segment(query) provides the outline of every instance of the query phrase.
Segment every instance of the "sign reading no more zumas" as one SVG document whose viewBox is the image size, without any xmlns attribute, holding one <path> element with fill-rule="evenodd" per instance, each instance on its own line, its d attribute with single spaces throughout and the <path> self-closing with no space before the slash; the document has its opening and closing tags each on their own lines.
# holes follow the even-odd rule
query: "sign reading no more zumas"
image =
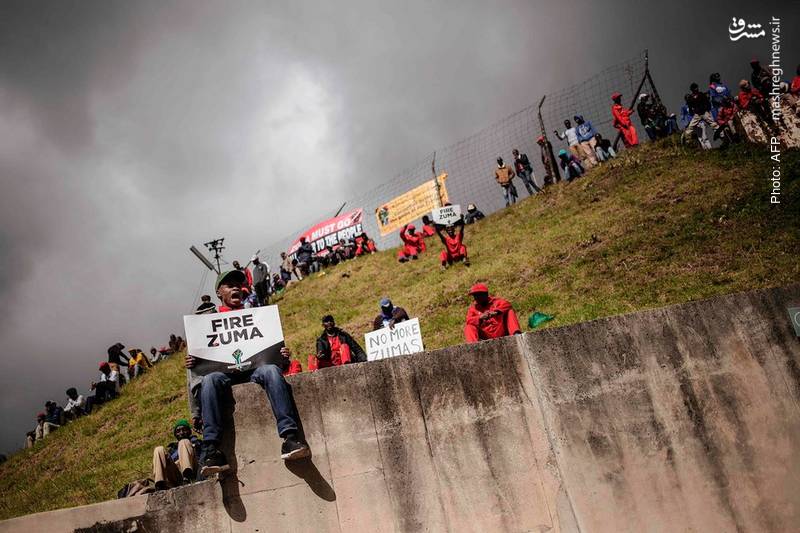
<svg viewBox="0 0 800 533">
<path fill-rule="evenodd" d="M 374 361 L 401 355 L 423 352 L 424 348 L 418 317 L 397 324 L 392 328 L 387 327 L 365 334 L 365 344 L 368 361 Z"/>
</svg>

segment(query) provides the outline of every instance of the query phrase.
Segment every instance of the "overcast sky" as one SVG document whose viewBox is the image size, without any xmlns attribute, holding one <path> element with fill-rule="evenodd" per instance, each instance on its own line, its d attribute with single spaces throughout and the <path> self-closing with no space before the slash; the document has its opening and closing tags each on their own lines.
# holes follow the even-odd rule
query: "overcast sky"
<svg viewBox="0 0 800 533">
<path fill-rule="evenodd" d="M 186 249 L 225 235 L 228 259 L 248 259 L 253 251 L 327 215 L 359 190 L 385 181 L 432 150 L 456 141 L 529 104 L 548 91 L 577 82 L 648 47 L 656 82 L 669 103 L 678 103 L 690 80 L 704 84 L 710 71 L 719 71 L 730 86 L 747 73 L 749 57 L 767 54 L 767 40 L 730 42 L 726 28 L 734 15 L 765 24 L 773 14 L 783 18 L 785 67 L 793 72 L 798 62 L 798 2 L 709 3 L 620 1 L 392 2 L 369 0 L 355 2 L 135 1 L 4 1 L 0 3 L 0 291 L 7 310 L 0 324 L 0 451 L 18 448 L 48 398 L 64 403 L 64 390 L 72 385 L 85 392 L 108 345 L 120 341 L 130 348 L 165 344 L 169 332 L 182 332 L 181 316 L 189 310 L 204 268 Z"/>
</svg>

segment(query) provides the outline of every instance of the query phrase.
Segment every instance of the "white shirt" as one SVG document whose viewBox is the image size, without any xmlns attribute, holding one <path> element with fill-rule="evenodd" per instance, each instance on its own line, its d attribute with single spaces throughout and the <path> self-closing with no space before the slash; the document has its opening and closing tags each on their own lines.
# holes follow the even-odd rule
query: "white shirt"
<svg viewBox="0 0 800 533">
<path fill-rule="evenodd" d="M 101 372 L 101 376 L 100 381 L 102 382 L 106 381 L 110 381 L 115 383 L 115 392 L 119 392 L 120 388 L 119 379 L 119 373 L 113 369 L 107 376 Z"/>
<path fill-rule="evenodd" d="M 84 409 L 86 401 L 83 395 L 78 395 L 75 400 L 69 399 L 64 409 L 66 411 L 70 411 L 77 407 Z"/>
<path fill-rule="evenodd" d="M 561 137 L 566 137 L 569 145 L 570 146 L 579 145 L 578 135 L 577 137 L 576 127 L 572 127 L 564 131 Z"/>
</svg>

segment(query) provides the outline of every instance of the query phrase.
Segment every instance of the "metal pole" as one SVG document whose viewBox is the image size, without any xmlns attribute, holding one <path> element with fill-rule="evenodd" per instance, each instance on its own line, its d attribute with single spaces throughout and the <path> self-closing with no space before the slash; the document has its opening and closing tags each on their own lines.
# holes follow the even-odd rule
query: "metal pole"
<svg viewBox="0 0 800 533">
<path fill-rule="evenodd" d="M 549 156 L 551 170 L 552 176 L 557 182 L 561 180 L 560 172 L 555 155 L 553 151 L 552 145 L 548 139 L 541 111 L 546 95 L 544 95 L 541 99 L 538 105 L 538 116 L 541 134 L 544 140 L 544 147 L 547 156 Z"/>
<path fill-rule="evenodd" d="M 436 152 L 433 152 L 431 167 L 434 185 L 436 195 L 435 200 L 435 206 L 438 208 L 442 207 L 442 198 L 440 186 L 438 181 L 436 172 L 435 167 L 435 162 Z"/>
</svg>

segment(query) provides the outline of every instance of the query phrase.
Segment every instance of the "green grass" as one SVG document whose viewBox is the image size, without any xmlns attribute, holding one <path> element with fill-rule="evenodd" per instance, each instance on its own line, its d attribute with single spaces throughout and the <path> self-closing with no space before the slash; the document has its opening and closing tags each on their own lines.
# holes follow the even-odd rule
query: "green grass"
<svg viewBox="0 0 800 533">
<path fill-rule="evenodd" d="M 378 300 L 386 294 L 420 320 L 426 348 L 433 349 L 463 342 L 462 325 L 470 300 L 466 290 L 477 281 L 488 281 L 491 291 L 512 301 L 523 323 L 534 309 L 556 315 L 549 327 L 709 297 L 718 294 L 786 284 L 800 280 L 800 233 L 797 217 L 800 212 L 800 153 L 784 153 L 783 206 L 777 207 L 768 204 L 769 163 L 762 148 L 743 146 L 725 152 L 698 153 L 666 142 L 656 146 L 644 146 L 573 183 L 554 186 L 542 194 L 466 228 L 466 240 L 474 266 L 468 269 L 460 265 L 442 273 L 436 263 L 440 244 L 429 240 L 429 252 L 419 261 L 402 265 L 395 261 L 395 249 L 343 264 L 292 287 L 278 300 L 288 345 L 304 364 L 320 331 L 320 317 L 330 312 L 344 328 L 362 340 L 378 310 Z M 37 447 L 16 454 L 0 467 L 0 518 L 111 499 L 125 482 L 150 475 L 152 448 L 169 440 L 171 422 L 188 414 L 185 395 L 185 375 L 176 356 L 125 389 L 120 399 L 97 413 L 59 430 Z"/>
</svg>

